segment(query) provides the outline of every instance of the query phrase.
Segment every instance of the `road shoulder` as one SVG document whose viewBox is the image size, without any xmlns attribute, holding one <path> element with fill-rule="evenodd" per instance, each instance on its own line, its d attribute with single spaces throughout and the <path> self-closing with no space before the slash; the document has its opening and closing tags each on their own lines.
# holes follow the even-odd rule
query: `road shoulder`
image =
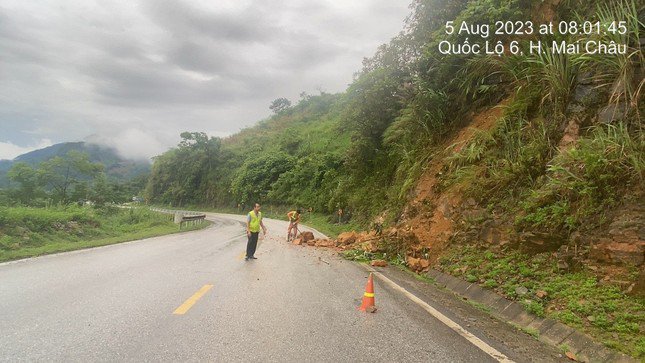
<svg viewBox="0 0 645 363">
<path fill-rule="evenodd" d="M 436 310 L 475 336 L 513 360 L 518 361 L 549 362 L 568 360 L 562 352 L 555 347 L 538 340 L 524 331 L 507 323 L 480 304 L 472 304 L 470 300 L 458 297 L 453 293 L 430 280 L 421 280 L 410 272 L 404 271 L 394 265 L 382 268 L 375 268 L 363 265 L 367 271 L 375 270 Z M 376 296 L 376 304 L 378 308 L 378 290 Z"/>
</svg>

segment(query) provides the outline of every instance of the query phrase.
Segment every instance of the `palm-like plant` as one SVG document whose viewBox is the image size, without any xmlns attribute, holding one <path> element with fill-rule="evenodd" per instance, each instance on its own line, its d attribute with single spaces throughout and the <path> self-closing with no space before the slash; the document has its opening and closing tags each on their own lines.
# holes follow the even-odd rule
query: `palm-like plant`
<svg viewBox="0 0 645 363">
<path fill-rule="evenodd" d="M 597 35 L 595 40 L 607 44 L 611 42 L 627 45 L 627 53 L 614 55 L 600 54 L 586 55 L 582 57 L 585 66 L 595 68 L 597 80 L 601 87 L 611 87 L 609 102 L 616 104 L 624 102 L 637 113 L 642 91 L 645 86 L 645 79 L 642 74 L 645 67 L 645 60 L 640 46 L 641 28 L 645 25 L 638 19 L 638 11 L 634 1 L 622 0 L 598 5 L 597 15 L 601 25 L 601 29 L 606 29 L 613 23 L 620 21 L 625 21 L 627 31 L 623 34 L 608 31 Z"/>
</svg>

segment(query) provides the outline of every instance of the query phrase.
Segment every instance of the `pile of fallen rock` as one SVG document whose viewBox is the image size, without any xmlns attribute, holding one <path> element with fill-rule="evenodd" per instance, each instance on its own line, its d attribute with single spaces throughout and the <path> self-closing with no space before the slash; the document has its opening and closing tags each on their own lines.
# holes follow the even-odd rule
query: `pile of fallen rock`
<svg viewBox="0 0 645 363">
<path fill-rule="evenodd" d="M 306 246 L 325 247 L 336 247 L 336 241 L 329 239 L 315 239 L 313 233 L 307 231 L 301 233 L 297 238 L 292 241 L 293 244 L 298 245 Z"/>
<path fill-rule="evenodd" d="M 332 248 L 339 251 L 352 250 L 359 250 L 371 253 L 382 252 L 379 247 L 379 243 L 384 237 L 395 239 L 407 238 L 406 231 L 403 231 L 392 228 L 384 231 L 380 234 L 375 231 L 363 232 L 355 232 L 355 231 L 340 233 L 336 239 L 319 239 L 315 238 L 312 232 L 303 232 L 291 242 L 296 245 L 317 247 Z M 405 257 L 407 265 L 414 271 L 426 271 L 430 266 L 430 260 L 423 258 L 417 258 L 409 255 Z M 373 266 L 386 266 L 387 262 L 383 260 L 374 260 L 369 263 Z"/>
<path fill-rule="evenodd" d="M 312 232 L 303 232 L 291 242 L 296 245 L 321 247 L 336 248 L 340 250 L 355 249 L 360 249 L 369 252 L 377 252 L 378 250 L 377 243 L 379 238 L 376 234 L 376 232 L 364 232 L 358 233 L 354 231 L 341 233 L 336 239 L 319 239 L 315 238 Z"/>
</svg>

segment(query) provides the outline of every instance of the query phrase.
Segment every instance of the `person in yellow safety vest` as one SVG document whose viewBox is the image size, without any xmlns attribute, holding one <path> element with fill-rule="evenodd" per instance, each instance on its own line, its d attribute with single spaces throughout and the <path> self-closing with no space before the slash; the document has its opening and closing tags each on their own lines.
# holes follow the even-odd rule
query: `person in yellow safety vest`
<svg viewBox="0 0 645 363">
<path fill-rule="evenodd" d="M 302 210 L 298 209 L 297 210 L 293 210 L 287 213 L 287 216 L 290 223 L 289 224 L 287 236 L 287 240 L 289 241 L 290 239 L 292 230 L 294 230 L 294 233 L 297 232 L 298 223 L 299 223 L 301 215 L 301 211 Z"/>
<path fill-rule="evenodd" d="M 255 203 L 254 209 L 247 214 L 246 230 L 248 238 L 247 244 L 246 255 L 245 261 L 252 259 L 258 259 L 254 256 L 257 246 L 258 238 L 261 227 L 265 236 L 267 232 L 267 230 L 263 223 L 262 218 L 262 214 L 260 211 L 261 207 L 259 203 Z"/>
</svg>

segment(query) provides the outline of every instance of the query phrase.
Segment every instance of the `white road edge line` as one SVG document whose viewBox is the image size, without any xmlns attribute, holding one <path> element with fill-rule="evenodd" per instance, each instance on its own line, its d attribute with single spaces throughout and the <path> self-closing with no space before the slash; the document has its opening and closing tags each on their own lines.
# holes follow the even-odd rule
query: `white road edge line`
<svg viewBox="0 0 645 363">
<path fill-rule="evenodd" d="M 466 339 L 481 350 L 486 353 L 499 362 L 510 363 L 515 363 L 515 362 L 471 333 L 466 330 L 461 326 L 419 298 L 391 280 L 379 272 L 371 268 L 366 268 L 377 277 L 392 288 L 400 292 L 447 326 Z"/>
</svg>

